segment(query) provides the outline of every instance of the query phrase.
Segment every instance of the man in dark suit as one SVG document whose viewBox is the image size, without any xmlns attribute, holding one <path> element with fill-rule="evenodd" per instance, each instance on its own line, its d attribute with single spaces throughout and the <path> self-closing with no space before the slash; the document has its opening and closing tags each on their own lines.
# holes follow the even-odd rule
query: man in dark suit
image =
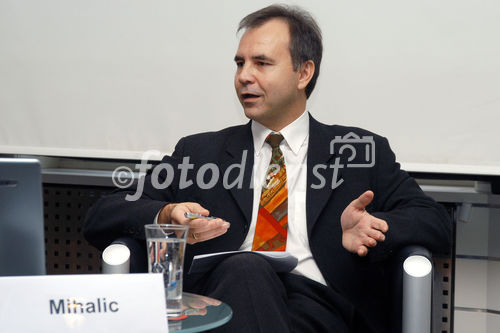
<svg viewBox="0 0 500 333">
<path fill-rule="evenodd" d="M 419 243 L 434 252 L 447 252 L 450 240 L 450 221 L 444 209 L 424 194 L 412 178 L 400 169 L 386 139 L 359 128 L 322 124 L 306 113 L 306 102 L 313 89 L 319 73 L 322 49 L 320 30 L 309 14 L 295 7 L 271 6 L 244 17 L 239 28 L 245 30 L 236 53 L 235 88 L 246 115 L 251 120 L 248 124 L 186 137 L 179 141 L 172 156 L 163 158 L 161 171 L 147 174 L 138 200 L 125 200 L 137 190 L 117 192 L 100 200 L 88 214 L 85 233 L 90 242 L 102 248 L 116 238 L 126 235 L 144 239 L 143 225 L 154 222 L 190 225 L 185 265 L 188 269 L 194 255 L 231 250 L 253 250 L 261 238 L 261 222 L 266 219 L 278 231 L 271 241 L 261 243 L 263 248 L 277 244 L 298 258 L 299 265 L 290 273 L 276 273 L 264 259 L 252 254 L 239 254 L 224 260 L 207 274 L 185 275 L 184 289 L 221 299 L 232 306 L 234 313 L 233 319 L 219 330 L 234 332 L 388 332 L 389 282 L 387 274 L 386 260 L 402 246 Z M 373 149 L 367 151 L 370 163 L 342 154 L 334 145 L 347 138 L 367 139 Z M 205 219 L 189 220 L 183 215 L 188 212 L 222 217 L 210 221 Z M 263 212 L 274 199 L 273 207 Z"/>
</svg>

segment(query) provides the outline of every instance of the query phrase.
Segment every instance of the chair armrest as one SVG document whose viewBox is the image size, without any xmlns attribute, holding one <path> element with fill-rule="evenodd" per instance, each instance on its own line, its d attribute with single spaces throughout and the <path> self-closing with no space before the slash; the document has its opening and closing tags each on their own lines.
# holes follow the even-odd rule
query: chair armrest
<svg viewBox="0 0 500 333">
<path fill-rule="evenodd" d="M 431 329 L 432 299 L 432 277 L 433 271 L 432 258 L 429 252 L 423 248 L 414 248 L 410 253 L 403 263 L 403 288 L 402 333 L 429 333 Z"/>
<path fill-rule="evenodd" d="M 146 244 L 142 241 L 129 237 L 124 237 L 114 240 L 103 252 L 102 273 L 138 273 L 147 272 L 147 263 Z M 126 254 L 128 251 L 128 259 Z"/>
<path fill-rule="evenodd" d="M 419 256 L 423 256 L 429 259 L 430 260 L 432 260 L 432 255 L 430 251 L 429 251 L 424 247 L 416 245 L 411 245 L 403 248 L 399 251 L 400 256 L 403 258 L 403 262 L 408 257 L 417 255 Z"/>
<path fill-rule="evenodd" d="M 412 245 L 403 248 L 392 258 L 392 275 L 391 284 L 393 288 L 392 299 L 391 319 L 392 323 L 391 332 L 403 333 L 430 332 L 431 328 L 432 300 L 432 276 L 433 272 L 432 261 L 432 254 L 425 247 Z"/>
</svg>

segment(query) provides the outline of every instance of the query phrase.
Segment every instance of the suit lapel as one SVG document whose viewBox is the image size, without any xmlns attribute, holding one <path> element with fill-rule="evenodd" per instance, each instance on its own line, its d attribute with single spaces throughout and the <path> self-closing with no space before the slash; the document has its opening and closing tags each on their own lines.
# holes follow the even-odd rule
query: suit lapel
<svg viewBox="0 0 500 333">
<path fill-rule="evenodd" d="M 341 168 L 337 168 L 338 172 L 334 180 L 334 170 L 331 166 L 335 160 L 333 155 L 330 151 L 330 143 L 334 136 L 330 130 L 328 130 L 326 125 L 320 123 L 310 116 L 308 152 L 307 161 L 307 179 L 306 202 L 306 210 L 308 235 L 311 235 L 311 232 L 317 220 L 333 192 L 332 185 L 336 181 L 341 179 Z M 320 174 L 324 180 L 324 186 L 317 186 L 321 184 L 321 178 L 316 174 Z M 315 186 L 320 188 L 312 188 Z"/>
<path fill-rule="evenodd" d="M 231 167 L 233 165 L 241 165 L 243 161 L 243 174 L 244 174 L 241 186 L 232 186 L 229 190 L 236 202 L 245 217 L 245 223 L 249 226 L 251 218 L 253 203 L 253 194 L 252 175 L 254 160 L 254 150 L 251 129 L 251 121 L 248 124 L 243 126 L 243 130 L 234 130 L 228 137 L 221 165 L 224 171 Z M 233 169 L 230 173 L 230 175 L 228 183 L 231 184 L 236 178 L 239 173 L 238 169 Z"/>
<path fill-rule="evenodd" d="M 310 235 L 312 230 L 327 202 L 333 192 L 332 185 L 336 180 L 340 180 L 342 175 L 342 168 L 337 168 L 338 172 L 335 181 L 333 178 L 334 170 L 331 166 L 335 162 L 334 155 L 330 153 L 330 143 L 334 136 L 332 132 L 327 126 L 317 121 L 310 115 L 307 168 L 306 213 L 308 234 Z M 243 130 L 235 130 L 228 136 L 221 164 L 222 170 L 226 170 L 232 165 L 236 164 L 240 165 L 245 157 L 243 182 L 241 188 L 234 186 L 229 190 L 235 201 L 245 217 L 245 221 L 249 226 L 251 219 L 253 204 L 253 189 L 252 178 L 254 159 L 254 150 L 251 129 L 251 121 L 243 126 Z M 324 180 L 324 186 L 314 190 L 313 185 L 319 185 L 321 180 L 317 175 L 313 173 L 315 168 Z M 238 172 L 233 170 L 229 181 L 230 185 Z"/>
</svg>

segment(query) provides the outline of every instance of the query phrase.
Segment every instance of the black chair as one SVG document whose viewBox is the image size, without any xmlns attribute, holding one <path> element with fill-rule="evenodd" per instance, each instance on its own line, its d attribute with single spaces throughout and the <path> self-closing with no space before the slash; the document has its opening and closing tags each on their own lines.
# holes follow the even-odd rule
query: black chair
<svg viewBox="0 0 500 333">
<path fill-rule="evenodd" d="M 391 295 L 392 306 L 391 311 L 391 319 L 392 325 L 391 332 L 396 333 L 402 332 L 405 333 L 427 333 L 431 331 L 431 319 L 432 307 L 430 302 L 432 295 L 432 288 L 423 284 L 418 280 L 405 278 L 406 273 L 403 267 L 404 262 L 408 259 L 417 256 L 427 258 L 428 262 L 432 265 L 432 255 L 428 250 L 420 246 L 408 246 L 399 251 L 398 255 L 394 256 L 389 265 L 392 272 L 392 278 L 393 292 Z M 129 248 L 131 255 L 129 261 L 130 265 L 128 269 L 130 273 L 138 273 L 147 272 L 147 254 L 145 242 L 128 237 L 124 237 L 116 240 L 111 244 L 120 244 Z M 432 276 L 432 269 L 429 274 Z M 410 297 L 413 299 L 404 299 Z"/>
<path fill-rule="evenodd" d="M 117 244 L 123 245 L 127 247 L 130 251 L 129 267 L 126 270 L 130 273 L 144 273 L 148 271 L 147 266 L 148 265 L 147 258 L 146 244 L 145 241 L 140 241 L 136 239 L 129 237 L 123 237 L 117 239 L 110 245 Z"/>
</svg>

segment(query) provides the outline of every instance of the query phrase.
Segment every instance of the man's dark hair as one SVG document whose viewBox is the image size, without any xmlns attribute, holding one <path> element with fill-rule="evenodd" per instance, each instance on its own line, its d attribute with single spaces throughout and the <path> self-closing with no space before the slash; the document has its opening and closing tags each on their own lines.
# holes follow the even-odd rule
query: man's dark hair
<svg viewBox="0 0 500 333">
<path fill-rule="evenodd" d="M 311 80 L 305 90 L 307 99 L 314 89 L 319 74 L 323 48 L 322 41 L 321 30 L 312 16 L 306 11 L 296 6 L 289 6 L 280 4 L 266 7 L 248 15 L 241 20 L 238 27 L 238 31 L 258 27 L 270 20 L 274 18 L 279 18 L 284 20 L 289 24 L 290 38 L 290 43 L 289 48 L 295 72 L 305 62 L 309 60 L 313 61 L 315 65 L 315 71 Z"/>
</svg>

